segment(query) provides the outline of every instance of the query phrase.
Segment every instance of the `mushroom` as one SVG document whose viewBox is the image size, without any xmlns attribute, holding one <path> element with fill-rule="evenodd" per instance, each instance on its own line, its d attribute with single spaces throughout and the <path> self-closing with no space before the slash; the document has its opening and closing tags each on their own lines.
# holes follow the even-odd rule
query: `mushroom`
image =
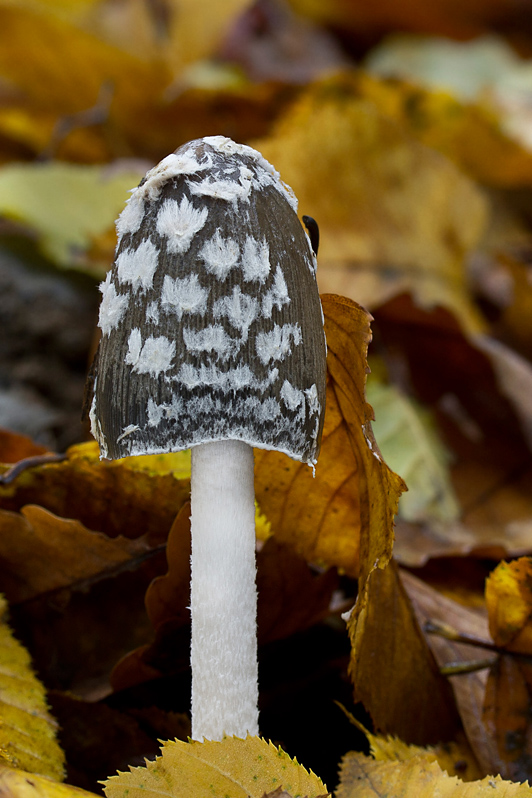
<svg viewBox="0 0 532 798">
<path fill-rule="evenodd" d="M 91 428 L 105 459 L 192 449 L 191 494 L 192 737 L 197 740 L 258 734 L 258 686 L 257 669 L 253 447 L 280 451 L 314 467 L 319 451 L 324 414 L 326 349 L 321 306 L 316 281 L 316 260 L 310 240 L 297 217 L 297 199 L 272 166 L 256 151 L 220 135 L 188 142 L 149 171 L 129 199 L 117 222 L 118 242 L 115 262 L 103 285 L 99 320 L 102 336 L 94 368 Z"/>
</svg>

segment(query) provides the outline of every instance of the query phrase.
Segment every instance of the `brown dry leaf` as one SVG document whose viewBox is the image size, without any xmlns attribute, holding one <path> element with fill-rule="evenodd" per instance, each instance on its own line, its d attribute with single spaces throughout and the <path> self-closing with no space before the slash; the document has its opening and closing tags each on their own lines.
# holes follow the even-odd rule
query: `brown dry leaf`
<svg viewBox="0 0 532 798">
<path fill-rule="evenodd" d="M 37 444 L 33 441 L 29 437 L 15 433 L 9 430 L 0 428 L 0 463 L 7 464 L 15 463 L 25 458 L 43 455 L 48 451 L 45 447 Z"/>
<path fill-rule="evenodd" d="M 407 594 L 403 587 L 395 564 L 391 561 L 385 570 L 374 569 L 365 582 L 362 604 L 360 596 L 348 624 L 352 648 L 349 671 L 355 690 L 355 700 L 361 700 L 379 731 L 396 735 L 407 742 L 425 745 L 453 739 L 461 727 L 449 684 L 441 675 L 419 627 Z"/>
<path fill-rule="evenodd" d="M 483 718 L 483 711 L 487 677 L 486 669 L 449 677 L 466 735 L 483 774 L 501 772 L 503 762 L 499 754 L 496 743 L 486 727 Z M 411 601 L 421 628 L 429 621 L 447 625 L 464 634 L 470 635 L 474 638 L 489 641 L 488 621 L 481 612 L 467 608 L 446 597 L 428 585 L 407 572 L 402 572 L 402 581 Z M 462 664 L 480 660 L 495 660 L 496 656 L 474 646 L 456 642 L 438 635 L 430 634 L 426 638 L 440 668 L 453 663 Z"/>
<path fill-rule="evenodd" d="M 321 229 L 319 281 L 321 290 L 343 293 L 371 308 L 402 292 L 411 291 L 417 303 L 426 308 L 441 304 L 455 313 L 466 330 L 473 332 L 482 329 L 480 318 L 470 298 L 464 272 L 464 257 L 479 241 L 487 221 L 487 203 L 478 188 L 450 161 L 416 141 L 370 102 L 359 98 L 351 80 L 342 76 L 317 83 L 307 89 L 279 123 L 270 137 L 256 142 L 257 147 L 279 170 L 299 198 L 299 207 L 317 219 Z"/>
<path fill-rule="evenodd" d="M 530 720 L 530 708 L 532 701 L 532 668 L 530 664 L 507 655 L 501 655 L 490 669 L 486 690 L 483 719 L 488 732 L 494 740 L 503 763 L 500 772 L 503 777 L 516 781 L 531 780 L 532 728 Z"/>
<path fill-rule="evenodd" d="M 202 743 L 194 741 L 186 743 L 177 740 L 164 743 L 159 757 L 144 768 L 132 768 L 129 773 L 120 773 L 105 781 L 104 790 L 107 798 L 122 798 L 139 790 L 149 798 L 164 793 L 175 798 L 188 798 L 192 795 L 202 795 L 207 794 L 213 798 L 259 798 L 280 786 L 292 795 L 316 798 L 327 793 L 327 789 L 321 780 L 289 757 L 283 750 L 260 738 L 248 736 L 245 740 L 229 736 L 220 742 L 206 741 Z"/>
<path fill-rule="evenodd" d="M 419 755 L 402 762 L 378 762 L 360 753 L 351 752 L 342 760 L 341 773 L 341 782 L 336 794 L 338 798 L 372 798 L 390 796 L 397 798 L 407 798 L 414 795 L 418 798 L 432 798 L 436 795 L 440 798 L 481 798 L 500 795 L 509 798 L 513 796 L 527 798 L 532 795 L 532 789 L 526 784 L 517 784 L 502 780 L 500 776 L 486 776 L 483 780 L 464 783 L 458 777 L 448 775 L 430 755 Z"/>
<path fill-rule="evenodd" d="M 277 540 L 288 545 L 309 562 L 319 562 L 337 566 L 350 574 L 365 576 L 379 560 L 382 567 L 391 555 L 393 537 L 393 519 L 400 493 L 405 489 L 404 483 L 382 460 L 371 430 L 372 410 L 365 400 L 365 385 L 367 369 L 367 347 L 371 337 L 369 323 L 371 318 L 365 310 L 347 298 L 328 295 L 322 297 L 328 350 L 327 364 L 328 372 L 327 398 L 322 447 L 315 478 L 308 466 L 294 461 L 279 453 L 260 450 L 255 451 L 255 486 L 259 505 L 270 521 Z"/>
<path fill-rule="evenodd" d="M 51 779 L 20 770 L 15 770 L 9 767 L 0 766 L 0 792 L 4 798 L 96 798 L 96 794 L 65 784 L 56 782 Z"/>
<path fill-rule="evenodd" d="M 457 5 L 453 0 L 436 0 L 428 5 L 421 0 L 411 0 L 406 4 L 391 3 L 387 0 L 378 0 L 360 3 L 353 0 L 334 0 L 324 3 L 319 0 L 290 0 L 291 6 L 300 13 L 320 23 L 340 30 L 343 34 L 350 33 L 358 38 L 362 34 L 381 37 L 386 30 L 411 30 L 415 32 L 427 32 L 461 39 L 484 33 L 489 25 L 500 25 L 505 19 L 511 23 L 516 7 L 512 0 L 468 0 Z"/>
<path fill-rule="evenodd" d="M 465 337 L 456 318 L 440 308 L 429 313 L 416 306 L 411 297 L 401 296 L 374 311 L 381 349 L 389 354 L 390 362 L 400 369 L 404 381 L 416 398 L 435 410 L 446 446 L 453 455 L 451 478 L 461 509 L 460 520 L 448 526 L 431 524 L 399 530 L 396 553 L 404 564 L 418 565 L 437 552 L 450 555 L 474 552 L 478 556 L 490 556 L 497 559 L 508 554 L 519 555 L 530 552 L 532 509 L 532 473 L 529 444 L 524 433 L 526 391 L 515 391 L 511 400 L 501 388 L 501 383 L 492 359 L 473 341 Z M 414 529 L 417 538 L 409 538 Z"/>
<path fill-rule="evenodd" d="M 88 528 L 113 537 L 120 535 L 130 538 L 145 536 L 150 545 L 155 546 L 165 542 L 169 530 L 179 510 L 188 499 L 190 491 L 189 479 L 176 479 L 166 465 L 157 472 L 156 460 L 143 464 L 151 469 L 137 468 L 136 458 L 114 461 L 100 461 L 97 443 L 93 442 L 70 447 L 63 462 L 46 464 L 25 470 L 11 484 L 0 486 L 0 508 L 17 512 L 26 504 L 39 505 L 61 517 L 77 519 Z"/>
<path fill-rule="evenodd" d="M 501 562 L 490 575 L 487 580 L 485 593 L 488 612 L 490 634 L 496 645 L 507 650 L 532 655 L 532 558 L 524 557 L 510 563 Z"/>
<path fill-rule="evenodd" d="M 65 587 L 87 587 L 89 582 L 115 575 L 147 555 L 149 548 L 143 539 L 130 540 L 121 536 L 111 539 L 100 533 L 90 531 L 77 521 L 61 518 L 38 506 L 30 505 L 25 507 L 18 513 L 0 510 L 0 559 L 2 563 L 1 587 L 10 602 L 19 602 Z"/>
</svg>

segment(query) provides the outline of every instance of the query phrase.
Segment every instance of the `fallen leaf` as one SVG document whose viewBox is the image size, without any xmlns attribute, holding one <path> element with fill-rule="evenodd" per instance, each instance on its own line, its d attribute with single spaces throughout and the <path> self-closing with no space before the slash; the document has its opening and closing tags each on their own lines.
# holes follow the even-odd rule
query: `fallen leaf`
<svg viewBox="0 0 532 798">
<path fill-rule="evenodd" d="M 495 644 L 500 647 L 523 654 L 532 654 L 532 558 L 524 557 L 510 563 L 502 562 L 495 568 L 486 581 L 486 602 L 488 613 L 490 634 Z"/>
<path fill-rule="evenodd" d="M 0 791 L 5 798 L 95 798 L 96 794 L 66 784 L 60 783 L 49 778 L 20 770 L 15 770 L 9 767 L 0 766 Z"/>
<path fill-rule="evenodd" d="M 499 795 L 508 798 L 512 796 L 526 798 L 532 794 L 532 789 L 526 784 L 517 784 L 503 780 L 500 776 L 486 776 L 483 780 L 465 783 L 455 776 L 448 775 L 430 755 L 419 755 L 402 762 L 378 762 L 359 753 L 349 753 L 342 761 L 340 786 L 336 794 L 338 798 L 375 798 L 375 796 L 393 796 L 399 798 L 415 795 L 419 798 L 431 798 L 435 795 L 445 798 L 481 798 Z"/>
<path fill-rule="evenodd" d="M 530 722 L 530 709 L 532 705 L 532 671 L 530 664 L 502 654 L 490 668 L 486 689 L 483 717 L 487 730 L 495 742 L 502 764 L 500 774 L 505 778 L 520 782 L 531 779 L 530 763 L 532 752 L 532 726 Z"/>
<path fill-rule="evenodd" d="M 270 136 L 254 144 L 276 166 L 299 198 L 299 207 L 316 218 L 321 228 L 319 282 L 320 290 L 344 293 L 371 308 L 400 293 L 411 291 L 417 303 L 426 309 L 441 304 L 456 314 L 466 331 L 479 331 L 484 326 L 471 300 L 465 278 L 464 257 L 479 242 L 487 221 L 487 203 L 477 187 L 447 159 L 416 141 L 370 102 L 359 97 L 353 80 L 348 75 L 326 79 L 309 87 L 279 122 Z"/>
<path fill-rule="evenodd" d="M 372 411 L 365 399 L 365 386 L 367 367 L 367 347 L 371 337 L 368 313 L 350 299 L 325 295 L 322 300 L 328 349 L 328 376 L 326 410 L 321 452 L 314 477 L 310 468 L 279 453 L 260 450 L 255 451 L 255 486 L 259 505 L 268 518 L 277 540 L 288 545 L 308 562 L 324 563 L 337 566 L 351 575 L 367 574 L 377 560 L 384 563 L 391 555 L 393 535 L 393 520 L 399 495 L 405 487 L 400 477 L 393 473 L 383 461 L 371 430 Z"/>
<path fill-rule="evenodd" d="M 34 164 L 9 164 L 0 169 L 0 211 L 2 215 L 24 223 L 38 233 L 44 251 L 53 261 L 63 266 L 72 266 L 90 246 L 92 240 L 112 226 L 122 208 L 129 189 L 137 184 L 145 170 L 128 161 L 112 170 L 106 167 L 49 162 Z M 99 268 L 104 272 L 105 268 L 102 263 Z"/>
<path fill-rule="evenodd" d="M 48 450 L 43 446 L 37 444 L 27 436 L 18 434 L 9 430 L 0 428 L 0 463 L 9 464 L 15 463 L 25 458 L 37 456 L 45 454 Z"/>
<path fill-rule="evenodd" d="M 402 477 L 408 486 L 408 490 L 399 501 L 399 517 L 407 521 L 438 521 L 448 523 L 457 519 L 460 511 L 451 482 L 448 468 L 450 456 L 438 436 L 435 421 L 428 410 L 419 405 L 392 385 L 386 385 L 370 377 L 367 388 L 367 397 L 374 411 L 373 431 L 385 460 L 394 471 Z"/>
<path fill-rule="evenodd" d="M 1 664 L 0 687 L 0 760 L 11 767 L 43 775 L 60 782 L 64 775 L 64 755 L 56 740 L 57 724 L 49 713 L 43 686 L 32 671 L 30 657 L 27 651 L 13 636 L 7 622 L 8 607 L 4 598 L 0 596 L 0 660 Z"/>
<path fill-rule="evenodd" d="M 484 724 L 483 711 L 488 671 L 484 669 L 448 677 L 455 696 L 456 702 L 467 738 L 480 767 L 482 773 L 499 773 L 503 765 L 495 741 Z M 489 641 L 488 623 L 482 612 L 467 608 L 437 591 L 408 572 L 402 572 L 402 581 L 412 603 L 420 628 L 424 629 L 428 621 L 447 625 L 460 632 L 478 639 Z M 440 668 L 454 663 L 465 664 L 481 659 L 493 662 L 497 656 L 475 646 L 453 641 L 439 635 L 425 633 L 431 649 Z"/>
<path fill-rule="evenodd" d="M 375 568 L 369 575 L 365 583 L 362 605 L 359 598 L 348 622 L 348 630 L 352 646 L 349 673 L 354 686 L 355 700 L 361 701 L 379 731 L 396 735 L 407 742 L 425 745 L 454 739 L 460 725 L 449 684 L 441 675 L 431 652 L 420 630 L 407 594 L 402 585 L 396 566 L 392 560 L 384 570 Z"/>
<path fill-rule="evenodd" d="M 135 768 L 106 780 L 104 788 L 107 798 L 122 798 L 131 791 L 141 789 L 148 796 L 159 794 L 163 788 L 165 793 L 176 798 L 188 798 L 196 793 L 201 794 L 207 792 L 213 798 L 259 798 L 280 786 L 293 796 L 313 798 L 324 795 L 328 791 L 319 778 L 292 759 L 281 749 L 257 737 L 248 736 L 245 740 L 229 736 L 220 742 L 192 742 L 170 741 L 163 744 L 161 755 L 153 762 L 148 762 L 145 768 Z"/>
<path fill-rule="evenodd" d="M 9 601 L 20 602 L 64 587 L 86 589 L 89 582 L 111 577 L 148 555 L 149 548 L 143 539 L 130 540 L 124 537 L 108 538 L 103 534 L 88 530 L 78 521 L 60 518 L 38 506 L 28 505 L 18 513 L 0 510 L 0 558 L 2 562 L 2 588 Z"/>
<path fill-rule="evenodd" d="M 66 461 L 39 466 L 23 471 L 14 482 L 0 487 L 0 506 L 5 510 L 18 511 L 27 504 L 39 505 L 60 517 L 77 519 L 89 529 L 114 537 L 121 535 L 130 538 L 145 537 L 152 547 L 166 542 L 168 532 L 179 510 L 188 499 L 190 492 L 189 480 L 174 477 L 171 464 L 175 461 L 177 470 L 182 469 L 182 458 L 150 461 L 139 467 L 134 458 L 115 461 L 100 461 L 97 442 L 75 445 L 68 450 Z"/>
</svg>

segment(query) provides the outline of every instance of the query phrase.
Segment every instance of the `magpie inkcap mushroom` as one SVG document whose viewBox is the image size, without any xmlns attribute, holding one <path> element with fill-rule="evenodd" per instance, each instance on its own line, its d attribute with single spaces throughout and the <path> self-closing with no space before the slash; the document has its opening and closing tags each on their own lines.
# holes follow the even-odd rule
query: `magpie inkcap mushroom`
<svg viewBox="0 0 532 798">
<path fill-rule="evenodd" d="M 309 237 L 297 217 L 297 199 L 275 170 L 256 150 L 216 135 L 187 143 L 150 170 L 131 196 L 116 225 L 119 238 L 114 265 L 102 286 L 99 323 L 102 333 L 94 374 L 91 427 L 103 457 L 112 458 L 176 451 L 192 447 L 192 596 L 193 736 L 197 739 L 233 734 L 257 733 L 256 688 L 256 651 L 242 667 L 251 690 L 243 702 L 256 707 L 234 713 L 219 695 L 234 691 L 237 704 L 245 693 L 234 673 L 225 674 L 217 689 L 210 684 L 226 668 L 217 661 L 221 638 L 233 634 L 220 629 L 223 591 L 238 592 L 236 574 L 222 575 L 221 560 L 238 558 L 245 544 L 254 559 L 253 447 L 277 450 L 314 467 L 319 452 L 325 405 L 326 349 L 321 306 L 316 281 L 316 257 Z M 207 592 L 217 608 L 199 637 L 215 643 L 195 656 L 195 556 L 203 547 L 194 531 L 202 524 L 210 528 L 203 534 L 213 561 L 205 578 Z M 254 566 L 251 581 L 232 603 L 252 603 L 249 634 L 254 636 Z M 195 714 L 194 682 L 212 691 Z M 247 529 L 233 546 L 219 532 L 225 523 L 227 536 L 240 524 Z M 210 664 L 205 675 L 194 674 L 199 661 Z M 235 649 L 226 659 L 244 659 Z"/>
</svg>

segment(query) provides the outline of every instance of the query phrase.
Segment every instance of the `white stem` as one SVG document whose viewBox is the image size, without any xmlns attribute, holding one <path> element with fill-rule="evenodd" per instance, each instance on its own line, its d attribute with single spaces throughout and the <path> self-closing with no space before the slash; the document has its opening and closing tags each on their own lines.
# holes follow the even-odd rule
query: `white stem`
<svg viewBox="0 0 532 798">
<path fill-rule="evenodd" d="M 224 734 L 242 737 L 258 734 L 258 670 L 257 663 L 255 557 L 255 527 L 253 449 L 248 444 L 238 441 L 221 441 L 196 446 L 192 450 L 191 503 L 192 554 L 191 559 L 191 604 L 192 626 L 191 660 L 192 672 L 192 739 L 221 740 Z"/>
</svg>

